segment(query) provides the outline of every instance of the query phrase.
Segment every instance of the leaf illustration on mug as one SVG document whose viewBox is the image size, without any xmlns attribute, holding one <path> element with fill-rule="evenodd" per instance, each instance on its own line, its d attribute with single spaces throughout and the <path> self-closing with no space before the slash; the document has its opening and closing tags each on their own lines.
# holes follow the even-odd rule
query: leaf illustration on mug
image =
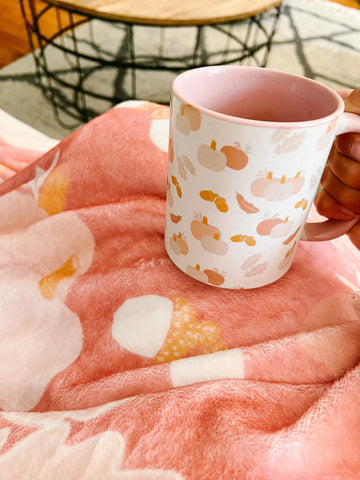
<svg viewBox="0 0 360 480">
<path fill-rule="evenodd" d="M 287 129 L 274 130 L 275 131 L 272 137 L 272 143 L 277 143 L 274 152 L 279 155 L 285 153 L 296 150 L 300 147 L 304 140 L 305 136 L 305 131 L 299 132 L 293 132 Z"/>
<path fill-rule="evenodd" d="M 265 177 L 260 177 L 254 180 L 251 185 L 251 193 L 256 197 L 262 197 L 269 201 L 282 201 L 287 199 L 301 190 L 305 182 L 305 178 L 298 172 L 295 177 L 286 178 L 286 176 L 278 177 L 273 177 L 273 174 L 270 170 Z"/>
<path fill-rule="evenodd" d="M 273 217 L 262 220 L 257 226 L 256 231 L 259 235 L 264 236 L 269 236 L 272 238 L 279 238 L 288 235 L 291 231 L 293 227 L 294 222 L 287 217 L 284 219 L 280 218 L 278 215 L 274 215 Z"/>
<path fill-rule="evenodd" d="M 190 160 L 189 158 L 184 155 L 183 156 L 183 161 L 187 170 L 193 175 L 195 175 L 196 171 L 194 166 Z"/>
<path fill-rule="evenodd" d="M 311 190 L 315 190 L 318 188 L 320 181 L 321 175 L 323 170 L 323 166 L 322 164 L 312 176 L 311 178 L 310 185 Z"/>
<path fill-rule="evenodd" d="M 176 117 L 176 126 L 179 131 L 185 135 L 190 135 L 191 131 L 195 131 L 199 130 L 201 123 L 201 116 L 199 111 L 190 105 L 185 104 L 181 104 L 179 111 Z"/>
<path fill-rule="evenodd" d="M 295 204 L 295 207 L 296 209 L 301 208 L 305 211 L 308 205 L 308 200 L 304 198 L 302 199 Z"/>
<path fill-rule="evenodd" d="M 174 176 L 171 177 L 172 182 L 176 189 L 178 197 L 181 198 L 182 196 L 182 190 L 180 185 L 176 177 Z"/>
<path fill-rule="evenodd" d="M 221 172 L 225 169 L 227 162 L 227 158 L 224 153 L 217 149 L 217 145 L 215 140 L 212 140 L 210 145 L 204 144 L 200 145 L 198 149 L 197 156 L 199 163 L 204 167 L 217 172 Z"/>
<path fill-rule="evenodd" d="M 187 173 L 190 173 L 191 175 L 195 175 L 196 171 L 194 166 L 191 161 L 187 156 L 183 155 L 177 157 L 179 175 L 185 180 L 187 180 Z"/>
<path fill-rule="evenodd" d="M 280 269 L 278 270 L 282 270 L 289 266 L 291 264 L 293 256 L 295 252 L 296 244 L 297 246 L 297 241 L 295 241 L 291 247 L 286 253 L 283 259 L 280 263 L 278 268 Z"/>
<path fill-rule="evenodd" d="M 244 197 L 239 193 L 237 191 L 236 196 L 236 198 L 239 205 L 242 210 L 247 213 L 250 214 L 258 213 L 260 211 L 255 205 L 250 202 L 246 201 Z"/>
<path fill-rule="evenodd" d="M 326 132 L 322 134 L 319 138 L 317 145 L 317 149 L 318 151 L 323 150 L 329 147 L 333 137 L 333 132 L 337 121 L 333 119 L 333 121 L 329 123 L 326 129 Z"/>
<path fill-rule="evenodd" d="M 295 232 L 288 237 L 283 243 L 285 245 L 286 245 L 290 244 L 292 240 L 296 237 L 299 232 L 301 228 L 301 224 L 295 231 Z"/>
<path fill-rule="evenodd" d="M 219 211 L 225 213 L 227 212 L 229 207 L 228 206 L 225 198 L 222 197 L 218 194 L 210 190 L 201 190 L 199 196 L 204 200 L 210 202 L 214 202 L 214 203 Z"/>
<path fill-rule="evenodd" d="M 243 270 L 247 270 L 257 263 L 258 263 L 262 256 L 262 254 L 254 254 L 246 259 L 241 266 L 242 271 Z"/>
<path fill-rule="evenodd" d="M 248 277 L 263 274 L 266 269 L 268 265 L 268 262 L 264 262 L 264 263 L 256 265 L 250 269 L 245 272 L 245 276 Z"/>
<path fill-rule="evenodd" d="M 172 163 L 174 162 L 174 153 L 173 140 L 171 136 L 169 138 L 168 155 L 169 162 Z"/>
<path fill-rule="evenodd" d="M 172 213 L 170 213 L 170 218 L 172 222 L 172 223 L 176 224 L 180 222 L 182 220 L 182 216 L 180 215 L 176 215 Z"/>
<path fill-rule="evenodd" d="M 315 173 L 314 173 L 311 178 L 310 185 L 311 190 L 315 190 L 317 188 L 319 181 L 319 176 Z"/>
<path fill-rule="evenodd" d="M 288 135 L 287 129 L 276 129 L 273 134 L 271 139 L 272 143 L 278 143 L 284 140 L 287 136 L 287 133 Z"/>
<path fill-rule="evenodd" d="M 268 265 L 268 261 L 263 262 L 261 263 L 260 261 L 263 255 L 259 254 L 255 254 L 245 260 L 241 266 L 241 269 L 245 271 L 244 275 L 247 277 L 258 275 L 264 272 L 266 269 Z"/>
</svg>

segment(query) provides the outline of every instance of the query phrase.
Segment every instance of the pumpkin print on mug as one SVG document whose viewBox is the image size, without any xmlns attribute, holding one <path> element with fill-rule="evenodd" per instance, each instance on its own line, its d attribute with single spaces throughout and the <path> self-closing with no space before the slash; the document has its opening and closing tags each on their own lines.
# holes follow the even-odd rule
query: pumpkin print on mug
<svg viewBox="0 0 360 480">
<path fill-rule="evenodd" d="M 360 119 L 345 113 L 342 98 L 327 87 L 306 78 L 263 68 L 235 66 L 197 68 L 180 74 L 172 85 L 165 240 L 165 247 L 173 263 L 192 279 L 217 287 L 236 289 L 262 287 L 278 280 L 290 269 L 300 239 L 324 240 L 343 234 L 351 228 L 351 222 L 331 221 L 310 226 L 306 222 L 335 134 L 360 130 Z"/>
</svg>

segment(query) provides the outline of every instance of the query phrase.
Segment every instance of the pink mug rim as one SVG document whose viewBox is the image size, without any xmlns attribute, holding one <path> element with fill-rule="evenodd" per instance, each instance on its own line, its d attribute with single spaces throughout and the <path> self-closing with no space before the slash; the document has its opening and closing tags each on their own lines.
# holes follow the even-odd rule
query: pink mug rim
<svg viewBox="0 0 360 480">
<path fill-rule="evenodd" d="M 211 66 L 200 67 L 185 71 L 179 74 L 172 82 L 172 94 L 176 96 L 182 103 L 193 106 L 202 113 L 214 118 L 228 122 L 256 127 L 271 128 L 303 128 L 326 124 L 336 119 L 344 112 L 345 106 L 344 102 L 340 95 L 334 90 L 327 86 L 315 80 L 299 75 L 280 70 L 261 67 L 254 67 L 239 65 L 217 65 Z M 304 83 L 310 84 L 322 89 L 331 95 L 337 102 L 337 106 L 333 112 L 327 115 L 312 120 L 298 121 L 280 122 L 247 119 L 217 112 L 201 105 L 188 99 L 181 92 L 177 85 L 181 80 L 185 76 L 196 74 L 200 71 L 205 71 L 218 70 L 221 69 L 225 70 L 234 69 L 244 69 L 256 71 L 268 71 L 286 77 L 299 79 Z"/>
</svg>

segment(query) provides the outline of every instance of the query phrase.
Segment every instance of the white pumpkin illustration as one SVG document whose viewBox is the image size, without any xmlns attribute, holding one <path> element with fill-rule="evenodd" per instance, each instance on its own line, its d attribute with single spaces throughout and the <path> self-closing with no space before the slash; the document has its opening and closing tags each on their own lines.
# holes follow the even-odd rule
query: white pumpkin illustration
<svg viewBox="0 0 360 480">
<path fill-rule="evenodd" d="M 114 429 L 99 432 L 90 427 L 92 423 L 96 424 L 97 418 L 104 414 L 104 409 L 102 405 L 90 410 L 93 414 L 92 418 L 87 419 L 74 412 L 66 412 L 66 419 L 63 412 L 51 412 L 46 415 L 30 417 L 19 413 L 4 413 L 5 422 L 14 426 L 15 431 L 31 428 L 31 432 L 27 435 L 25 441 L 22 437 L 10 440 L 10 448 L 6 448 L 1 457 L 1 472 L 16 472 L 16 477 L 20 479 L 29 478 L 29 465 L 27 461 L 19 461 L 19 459 L 31 458 L 31 467 L 36 476 L 37 480 L 63 480 L 65 472 L 70 472 L 66 478 L 83 478 L 92 479 L 105 478 L 109 480 L 133 480 L 137 479 L 148 480 L 184 480 L 183 475 L 168 469 L 164 470 L 151 468 L 139 469 L 128 469 L 123 465 L 126 453 L 126 442 L 124 436 Z M 82 439 L 76 442 L 67 441 L 71 435 L 71 420 L 82 422 L 88 434 Z M 1 430 L 4 434 L 0 439 L 0 449 L 7 439 L 7 432 L 10 436 L 11 428 Z M 111 407 L 114 408 L 114 403 L 110 403 Z"/>
<path fill-rule="evenodd" d="M 173 302 L 168 298 L 156 295 L 146 295 L 128 299 L 122 304 L 114 314 L 112 330 L 113 337 L 119 345 L 132 353 L 146 357 L 153 358 L 161 348 L 165 340 L 171 325 L 171 321 L 173 313 Z"/>
<path fill-rule="evenodd" d="M 199 163 L 206 168 L 218 172 L 222 172 L 225 168 L 227 163 L 227 159 L 226 154 L 216 148 L 216 140 L 212 140 L 211 144 L 209 145 L 204 144 L 200 145 L 198 149 L 197 156 Z"/>
<path fill-rule="evenodd" d="M 76 359 L 82 349 L 82 330 L 79 317 L 64 304 L 65 297 L 73 281 L 88 269 L 91 263 L 95 245 L 94 237 L 85 223 L 73 212 L 60 212 L 66 193 L 67 179 L 54 169 L 60 156 L 57 149 L 50 167 L 47 171 L 37 167 L 34 178 L 22 187 L 21 191 L 13 191 L 0 197 L 0 282 L 0 407 L 6 410 L 27 410 L 33 408 L 40 400 L 48 383 L 53 377 L 66 368 Z M 62 214 L 49 216 L 49 212 Z"/>
<path fill-rule="evenodd" d="M 169 119 L 153 119 L 151 123 L 150 130 L 150 137 L 153 143 L 162 151 L 167 152 L 169 145 Z"/>
<path fill-rule="evenodd" d="M 189 135 L 192 131 L 196 131 L 200 128 L 201 120 L 201 116 L 198 110 L 190 105 L 185 104 L 181 104 L 179 111 L 176 116 L 176 126 L 179 131 L 185 135 Z"/>
<path fill-rule="evenodd" d="M 49 217 L 30 225 L 24 230 L 15 230 L 3 233 L 0 237 L 0 350 L 1 354 L 0 371 L 0 407 L 6 410 L 28 410 L 34 407 L 42 397 L 48 383 L 53 377 L 71 364 L 78 356 L 82 347 L 82 330 L 79 317 L 64 304 L 65 295 L 75 278 L 85 272 L 91 263 L 95 243 L 91 232 L 74 212 L 63 212 L 62 215 Z M 25 195 L 29 201 L 29 209 L 33 204 L 33 196 Z M 39 242 L 38 238 L 49 238 L 48 242 Z"/>
<path fill-rule="evenodd" d="M 298 172 L 295 177 L 291 177 L 287 178 L 286 176 L 278 177 L 273 177 L 273 173 L 269 171 L 266 176 L 255 179 L 251 185 L 251 193 L 256 197 L 262 197 L 269 201 L 273 202 L 285 200 L 299 192 L 303 187 L 306 179 Z"/>
</svg>

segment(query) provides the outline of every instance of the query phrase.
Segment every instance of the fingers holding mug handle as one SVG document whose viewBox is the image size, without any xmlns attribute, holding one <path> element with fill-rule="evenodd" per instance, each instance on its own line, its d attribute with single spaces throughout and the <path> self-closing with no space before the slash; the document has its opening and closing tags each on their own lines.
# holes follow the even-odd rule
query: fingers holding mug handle
<svg viewBox="0 0 360 480">
<path fill-rule="evenodd" d="M 360 220 L 360 215 L 350 220 L 341 220 L 329 219 L 325 221 L 319 222 L 310 223 L 308 222 L 306 223 L 301 236 L 301 240 L 316 241 L 325 241 L 334 239 L 339 237 L 349 232 Z"/>
<path fill-rule="evenodd" d="M 360 215 L 355 215 L 354 217 L 348 220 L 344 220 L 330 219 L 322 222 L 306 223 L 301 236 L 301 240 L 316 241 L 324 241 L 334 239 L 345 234 L 349 233 L 352 228 L 360 221 Z M 336 130 L 336 135 L 340 135 L 351 132 L 360 133 L 360 115 L 353 113 L 344 112 L 339 119 Z"/>
</svg>

